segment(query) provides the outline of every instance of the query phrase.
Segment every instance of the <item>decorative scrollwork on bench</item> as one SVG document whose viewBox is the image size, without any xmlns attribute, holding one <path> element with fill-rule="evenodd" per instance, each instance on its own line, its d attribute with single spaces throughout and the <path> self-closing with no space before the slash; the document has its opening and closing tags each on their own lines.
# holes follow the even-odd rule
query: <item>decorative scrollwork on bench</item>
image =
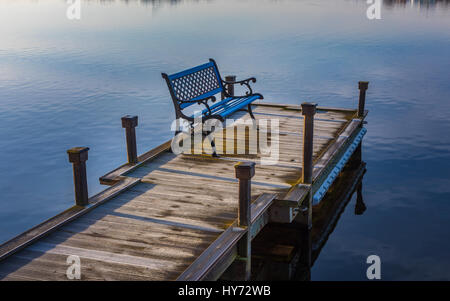
<svg viewBox="0 0 450 301">
<path fill-rule="evenodd" d="M 254 83 L 256 82 L 256 78 L 252 77 L 250 78 L 238 81 L 228 81 L 222 80 L 223 85 L 227 87 L 230 85 L 240 84 L 241 86 L 245 85 L 248 89 L 248 91 L 246 91 L 245 96 L 249 96 L 254 94 L 250 85 L 250 82 Z M 230 95 L 225 91 L 224 95 L 225 94 L 228 97 L 234 97 Z M 237 97 L 239 97 L 238 95 Z"/>
<path fill-rule="evenodd" d="M 211 96 L 196 100 L 183 101 L 179 100 L 180 103 L 191 103 L 203 104 L 206 108 L 208 111 L 208 115 L 211 115 L 212 113 L 209 105 L 208 104 L 208 100 L 210 100 L 214 103 L 216 101 L 216 97 L 214 96 Z"/>
</svg>

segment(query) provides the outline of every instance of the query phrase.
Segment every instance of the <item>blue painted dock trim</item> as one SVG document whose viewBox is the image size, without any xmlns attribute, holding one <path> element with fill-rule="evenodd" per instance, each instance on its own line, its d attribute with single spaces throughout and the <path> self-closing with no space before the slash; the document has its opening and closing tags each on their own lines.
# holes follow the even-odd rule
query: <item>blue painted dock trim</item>
<svg viewBox="0 0 450 301">
<path fill-rule="evenodd" d="M 356 136 L 354 140 L 345 152 L 344 154 L 333 169 L 314 195 L 313 198 L 313 205 L 318 204 L 322 199 L 347 162 L 361 141 L 364 135 L 366 134 L 367 130 L 366 128 L 362 128 Z"/>
</svg>

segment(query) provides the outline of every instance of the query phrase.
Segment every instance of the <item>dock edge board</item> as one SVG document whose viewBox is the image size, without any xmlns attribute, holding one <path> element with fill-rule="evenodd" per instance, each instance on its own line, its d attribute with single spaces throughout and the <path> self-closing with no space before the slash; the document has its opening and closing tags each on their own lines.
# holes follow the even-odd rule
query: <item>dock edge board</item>
<svg viewBox="0 0 450 301">
<path fill-rule="evenodd" d="M 362 140 L 363 136 L 366 134 L 367 130 L 366 128 L 361 128 L 352 141 L 346 149 L 346 150 L 340 158 L 336 165 L 335 163 L 333 170 L 332 168 L 322 183 L 320 187 L 318 187 L 313 196 L 313 206 L 319 203 L 325 195 L 329 188 L 333 183 L 343 168 Z"/>
</svg>

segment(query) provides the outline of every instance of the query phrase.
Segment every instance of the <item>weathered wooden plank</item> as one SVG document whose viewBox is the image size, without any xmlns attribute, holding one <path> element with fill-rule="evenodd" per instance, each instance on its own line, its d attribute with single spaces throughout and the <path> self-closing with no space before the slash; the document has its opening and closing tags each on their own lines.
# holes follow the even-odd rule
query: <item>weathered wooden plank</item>
<svg viewBox="0 0 450 301">
<path fill-rule="evenodd" d="M 7 261 L 3 262 L 0 266 L 0 279 L 11 277 L 12 279 L 16 279 L 16 277 L 25 278 L 30 281 L 48 280 L 55 281 L 61 281 L 68 280 L 66 274 L 67 266 L 64 267 L 53 262 L 47 263 L 49 264 L 36 261 L 27 264 L 28 260 L 17 258 L 12 258 Z M 97 278 L 96 280 L 101 280 Z"/>
<path fill-rule="evenodd" d="M 115 235 L 116 236 L 95 235 L 84 233 L 70 233 L 66 231 L 57 231 L 40 242 L 53 245 L 72 247 L 82 249 L 88 252 L 92 252 L 96 251 L 110 253 L 116 255 L 123 255 L 147 259 L 145 267 L 153 263 L 157 263 L 156 267 L 166 266 L 170 268 L 172 264 L 184 264 L 201 252 L 210 244 L 207 240 L 205 244 L 196 245 L 193 243 L 188 247 L 180 248 L 171 244 L 167 244 L 162 241 L 158 242 L 152 239 L 152 244 L 135 240 L 131 237 L 127 238 L 123 236 Z M 132 264 L 128 261 L 124 261 L 125 264 Z M 91 258 L 99 260 L 99 258 Z"/>
<path fill-rule="evenodd" d="M 249 135 L 251 137 L 257 138 L 266 132 L 270 141 L 270 133 L 274 134 L 282 132 L 290 133 L 293 135 L 301 135 L 303 131 L 303 124 L 302 126 L 303 119 L 287 117 L 277 118 L 279 124 L 278 129 L 273 127 L 270 123 L 267 129 L 262 132 L 262 128 L 257 131 L 255 129 L 248 133 L 248 128 L 240 127 L 230 127 L 214 132 L 214 136 L 216 140 L 221 139 L 248 139 Z M 330 121 L 315 120 L 315 124 L 314 127 L 315 135 L 319 137 L 322 136 L 334 137 L 333 133 L 347 124 L 347 121 L 340 122 Z M 259 141 L 256 138 L 255 141 Z"/>
<path fill-rule="evenodd" d="M 215 227 L 211 225 L 205 226 L 201 225 L 205 223 L 191 221 L 191 224 L 186 224 L 179 222 L 171 220 L 167 220 L 155 218 L 151 218 L 141 217 L 136 215 L 132 215 L 122 214 L 118 213 L 113 215 L 106 215 L 102 213 L 95 213 L 95 212 L 90 218 L 104 222 L 116 223 L 122 225 L 126 229 L 130 226 L 139 226 L 151 224 L 157 224 L 169 226 L 178 229 L 185 229 L 202 231 L 214 233 L 221 233 L 224 231 L 224 227 Z"/>
<path fill-rule="evenodd" d="M 130 172 L 149 161 L 163 153 L 170 151 L 171 143 L 171 139 L 153 149 L 149 151 L 138 157 L 137 163 L 127 163 L 110 172 L 99 178 L 100 183 L 106 185 L 112 185 L 118 182 L 123 174 Z"/>
<path fill-rule="evenodd" d="M 187 215 L 179 214 L 175 214 L 172 212 L 164 212 L 160 210 L 153 210 L 149 209 L 144 212 L 141 212 L 137 209 L 123 208 L 111 214 L 105 214 L 106 212 L 99 211 L 95 213 L 94 217 L 110 220 L 112 217 L 117 218 L 124 218 L 131 222 L 138 220 L 154 223 L 163 224 L 184 228 L 197 229 L 208 231 L 217 231 L 215 232 L 223 231 L 230 223 L 233 219 L 233 217 L 228 218 L 213 216 L 206 216 L 203 214 L 196 214 L 192 213 Z"/>
<path fill-rule="evenodd" d="M 236 205 L 235 202 L 235 196 L 231 194 L 224 195 L 220 194 L 214 195 L 214 200 L 212 202 L 211 193 L 207 194 L 201 189 L 195 189 L 189 192 L 186 192 L 186 188 L 181 188 L 177 187 L 172 188 L 168 191 L 169 186 L 160 185 L 156 185 L 152 190 L 144 192 L 138 191 L 134 191 L 129 193 L 134 193 L 138 196 L 142 195 L 150 200 L 156 199 L 157 200 L 166 200 L 176 202 L 183 203 L 187 205 L 194 205 L 210 207 L 214 206 L 217 207 L 228 207 Z M 169 206 L 176 209 L 180 208 L 178 203 L 174 203 Z M 135 200 L 138 202 L 141 200 L 137 199 Z M 153 185 L 151 184 L 144 183 L 148 185 Z"/>
<path fill-rule="evenodd" d="M 88 249 L 62 244 L 56 244 L 40 241 L 29 246 L 29 249 L 38 252 L 42 252 L 66 256 L 70 256 L 72 255 L 96 260 L 106 262 L 132 265 L 151 268 L 158 270 L 162 270 L 166 269 L 170 270 L 177 269 L 178 264 L 173 262 L 151 260 L 151 258 L 147 258 L 126 254 L 117 253 L 109 251 L 104 251 Z"/>
<path fill-rule="evenodd" d="M 75 234 L 85 234 L 94 237 L 98 236 L 107 238 L 124 239 L 150 245 L 153 243 L 164 243 L 165 245 L 190 248 L 194 244 L 197 246 L 214 239 L 218 234 L 218 232 L 196 231 L 179 227 L 170 227 L 153 223 L 138 224 L 122 223 L 116 223 L 108 221 L 102 219 L 98 220 L 94 220 L 82 218 L 76 223 L 71 223 L 60 230 Z"/>
<path fill-rule="evenodd" d="M 203 225 L 204 227 L 211 226 L 214 228 L 223 226 L 227 224 L 235 218 L 235 213 L 231 210 L 227 210 L 223 207 L 193 208 L 189 206 L 184 206 L 179 208 L 170 208 L 170 206 L 164 206 L 162 202 L 157 203 L 152 201 L 148 208 L 146 206 L 126 205 L 126 204 L 113 210 L 107 210 L 110 208 L 101 208 L 96 212 L 115 215 L 121 214 L 123 216 L 148 218 L 161 219 L 187 224 Z M 195 220 L 195 224 L 191 222 Z"/>
<path fill-rule="evenodd" d="M 216 150 L 220 156 L 230 156 L 242 154 L 253 156 L 260 158 L 264 157 L 268 157 L 272 154 L 261 154 L 260 148 L 256 142 L 249 145 L 246 143 L 246 139 L 241 138 L 230 139 L 216 140 Z M 278 151 L 281 155 L 292 155 L 292 153 L 301 153 L 302 146 L 301 135 L 297 135 L 293 136 L 282 132 L 277 139 Z M 187 150 L 186 154 L 210 154 L 212 150 L 209 142 L 205 141 L 202 146 L 198 145 L 195 150 L 193 145 L 190 150 Z M 319 152 L 329 144 L 333 139 L 322 136 L 320 138 L 314 139 L 314 145 L 316 153 Z M 271 149 L 276 152 L 275 145 L 274 146 L 272 139 L 267 139 Z M 340 127 L 334 131 L 338 134 Z"/>
<path fill-rule="evenodd" d="M 133 208 L 140 210 L 152 209 L 165 211 L 170 210 L 182 211 L 187 210 L 195 211 L 196 210 L 203 210 L 207 207 L 218 212 L 225 212 L 223 213 L 233 212 L 233 210 L 230 211 L 230 206 L 233 203 L 223 203 L 215 202 L 209 197 L 197 202 L 185 202 L 182 198 L 169 195 L 165 195 L 162 191 L 157 195 L 153 194 L 152 191 L 143 194 L 138 194 L 132 193 L 124 195 L 121 202 L 117 202 L 103 206 L 102 208 L 107 212 L 118 212 L 117 209 L 126 208 Z M 197 195 L 193 194 L 193 195 L 196 199 Z"/>
<path fill-rule="evenodd" d="M 90 198 L 88 206 L 84 207 L 75 206 L 48 220 L 38 225 L 18 236 L 6 242 L 0 246 L 0 261 L 21 249 L 54 231 L 63 225 L 90 211 L 99 205 L 108 201 L 127 189 L 133 186 L 139 182 L 139 179 L 131 178 L 127 178 L 116 185 L 109 188 Z"/>
<path fill-rule="evenodd" d="M 135 177 L 143 177 L 155 169 L 162 168 L 174 171 L 189 172 L 210 176 L 214 176 L 222 178 L 227 178 L 235 181 L 235 177 L 234 162 L 217 158 L 193 156 L 186 155 L 180 156 L 175 156 L 173 153 L 160 158 L 140 168 L 135 172 L 129 175 Z M 252 181 L 272 184 L 285 185 L 296 181 L 299 175 L 298 171 L 291 168 L 286 168 L 278 166 L 266 165 L 257 165 L 255 168 L 255 175 Z"/>
<path fill-rule="evenodd" d="M 277 109 L 269 108 L 271 109 L 255 107 L 254 111 L 256 119 L 284 118 L 300 119 L 304 118 L 301 115 L 301 108 L 297 109 L 292 107 L 288 107 L 281 109 Z M 317 115 L 315 116 L 315 120 L 319 121 L 338 122 L 336 123 L 345 122 L 350 120 L 355 117 L 356 112 L 355 110 L 351 111 L 336 111 L 330 110 L 318 109 Z M 247 119 L 248 117 L 244 115 L 243 119 Z"/>
<path fill-rule="evenodd" d="M 237 191 L 237 181 L 228 181 L 208 177 L 204 177 L 196 175 L 187 175 L 159 170 L 154 170 L 145 176 L 141 181 L 145 183 L 149 183 L 165 185 L 169 185 L 171 184 L 179 188 L 184 187 L 188 189 L 188 191 L 195 188 L 203 190 L 208 194 L 212 193 L 216 194 L 225 193 L 229 193 L 233 191 Z M 252 186 L 252 192 L 259 194 L 265 192 L 279 192 L 287 187 L 275 187 L 263 184 L 264 183 L 255 183 Z"/>
<path fill-rule="evenodd" d="M 263 101 L 259 101 L 253 104 L 253 111 L 260 109 L 272 111 L 276 110 L 283 111 L 293 110 L 294 111 L 301 111 L 301 105 L 290 104 L 274 103 Z M 345 114 L 349 116 L 354 116 L 358 110 L 354 108 L 341 108 L 331 107 L 317 106 L 317 110 L 333 113 L 340 114 Z"/>
<path fill-rule="evenodd" d="M 40 279 L 35 279 L 28 277 L 25 275 L 16 275 L 10 274 L 5 276 L 0 274 L 0 280 L 3 281 L 37 281 Z"/>
<path fill-rule="evenodd" d="M 0 273 L 4 273 L 7 275 L 2 280 L 6 278 L 24 278 L 28 280 L 56 280 L 60 281 L 69 280 L 66 275 L 67 270 L 70 265 L 66 262 L 67 256 L 56 254 L 38 252 L 26 249 L 13 256 L 4 265 L 0 264 Z M 81 280 L 161 280 L 171 275 L 164 271 L 152 270 L 146 267 L 105 262 L 81 257 L 80 260 L 80 272 Z"/>
</svg>

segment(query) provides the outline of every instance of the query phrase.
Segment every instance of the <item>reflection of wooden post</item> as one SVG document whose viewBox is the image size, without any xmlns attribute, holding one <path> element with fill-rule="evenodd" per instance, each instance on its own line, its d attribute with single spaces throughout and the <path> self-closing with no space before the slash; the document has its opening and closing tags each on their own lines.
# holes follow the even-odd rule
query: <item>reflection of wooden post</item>
<svg viewBox="0 0 450 301">
<path fill-rule="evenodd" d="M 354 170 L 359 169 L 362 163 L 362 140 L 355 149 L 354 153 L 351 156 L 347 164 L 346 163 L 346 168 L 349 168 Z"/>
<path fill-rule="evenodd" d="M 138 122 L 138 116 L 133 116 L 127 115 L 121 118 L 122 122 L 122 127 L 126 129 L 126 135 L 127 151 L 128 163 L 137 163 L 137 147 L 136 138 L 135 127 L 137 126 Z"/>
<path fill-rule="evenodd" d="M 361 81 L 358 83 L 360 92 L 358 108 L 358 117 L 362 117 L 364 116 L 365 104 L 366 91 L 368 88 L 369 81 Z"/>
<path fill-rule="evenodd" d="M 251 271 L 251 242 L 250 238 L 251 212 L 251 179 L 255 173 L 255 163 L 251 162 L 241 162 L 235 165 L 236 178 L 240 179 L 239 180 L 239 196 L 238 219 L 238 227 L 246 227 L 248 231 L 245 235 L 240 241 L 238 245 L 238 255 L 246 260 L 245 265 L 245 280 L 249 280 Z"/>
<path fill-rule="evenodd" d="M 77 147 L 67 150 L 69 158 L 69 162 L 73 163 L 73 172 L 75 195 L 75 199 L 76 205 L 80 206 L 84 206 L 88 204 L 88 195 L 86 169 L 86 163 L 85 163 L 88 159 L 88 147 Z"/>
<path fill-rule="evenodd" d="M 362 190 L 362 182 L 358 185 L 357 190 L 357 196 L 355 208 L 355 215 L 361 215 L 365 212 L 366 208 L 366 206 L 363 201 Z"/>
</svg>

